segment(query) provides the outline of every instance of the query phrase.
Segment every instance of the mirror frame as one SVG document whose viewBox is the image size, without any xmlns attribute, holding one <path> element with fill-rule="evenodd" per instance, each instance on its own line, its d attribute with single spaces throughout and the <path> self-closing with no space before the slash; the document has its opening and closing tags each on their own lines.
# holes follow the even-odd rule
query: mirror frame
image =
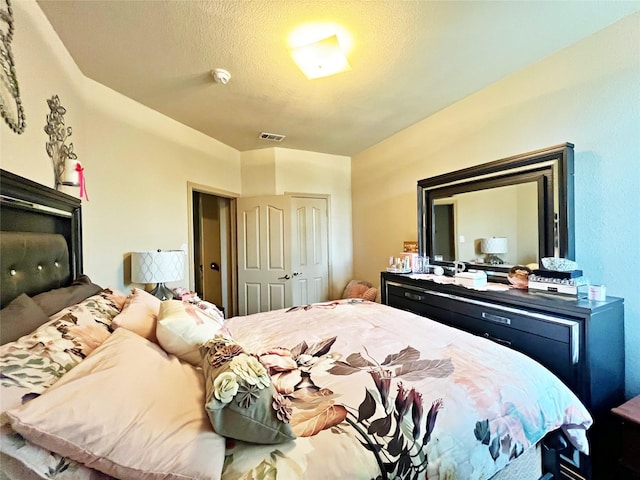
<svg viewBox="0 0 640 480">
<path fill-rule="evenodd" d="M 433 264 L 451 267 L 453 261 L 433 261 L 433 249 L 435 232 L 434 219 L 434 209 L 436 200 L 457 194 L 528 182 L 536 182 L 538 195 L 538 259 L 545 257 L 562 257 L 574 260 L 574 159 L 573 144 L 565 143 L 424 179 L 418 181 L 417 193 L 418 199 L 418 248 L 420 255 L 428 256 Z M 483 270 L 490 276 L 503 280 L 507 275 L 510 267 L 464 262 L 468 268 Z"/>
</svg>

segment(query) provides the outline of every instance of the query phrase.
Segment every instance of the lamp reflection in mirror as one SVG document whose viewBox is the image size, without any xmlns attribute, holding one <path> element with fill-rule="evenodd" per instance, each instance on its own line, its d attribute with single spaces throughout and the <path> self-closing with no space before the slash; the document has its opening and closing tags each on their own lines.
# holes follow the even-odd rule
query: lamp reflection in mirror
<svg viewBox="0 0 640 480">
<path fill-rule="evenodd" d="M 507 243 L 507 237 L 491 237 L 481 239 L 481 253 L 485 254 L 484 262 L 493 265 L 499 265 L 504 264 L 504 260 L 498 256 L 508 252 Z"/>
<path fill-rule="evenodd" d="M 162 300 L 168 300 L 173 298 L 173 292 L 169 288 L 165 286 L 165 282 L 177 281 L 182 280 L 184 276 L 185 260 L 185 252 L 182 250 L 157 250 L 153 251 L 131 252 L 131 280 L 135 283 L 156 283 L 157 285 L 150 293 L 158 298 Z"/>
</svg>

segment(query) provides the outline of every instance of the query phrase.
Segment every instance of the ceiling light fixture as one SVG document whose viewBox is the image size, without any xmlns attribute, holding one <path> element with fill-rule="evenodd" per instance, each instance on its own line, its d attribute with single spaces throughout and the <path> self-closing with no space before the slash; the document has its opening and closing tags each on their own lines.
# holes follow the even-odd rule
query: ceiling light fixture
<svg viewBox="0 0 640 480">
<path fill-rule="evenodd" d="M 351 70 L 351 67 L 340 44 L 337 35 L 333 35 L 318 41 L 297 47 L 291 49 L 292 58 L 308 79 L 314 79 L 324 77 Z"/>
</svg>

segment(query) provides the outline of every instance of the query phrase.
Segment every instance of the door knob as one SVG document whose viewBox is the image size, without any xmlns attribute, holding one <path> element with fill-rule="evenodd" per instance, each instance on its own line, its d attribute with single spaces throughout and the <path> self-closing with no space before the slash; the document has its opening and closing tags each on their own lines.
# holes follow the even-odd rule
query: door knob
<svg viewBox="0 0 640 480">
<path fill-rule="evenodd" d="M 210 268 L 213 270 L 220 271 L 220 267 L 217 263 L 213 262 L 210 264 Z"/>
<path fill-rule="evenodd" d="M 293 276 L 295 277 L 296 276 L 302 275 L 302 272 L 293 272 Z"/>
<path fill-rule="evenodd" d="M 287 274 L 282 277 L 277 277 L 279 278 L 277 279 L 288 280 L 292 277 L 288 274 Z"/>
</svg>

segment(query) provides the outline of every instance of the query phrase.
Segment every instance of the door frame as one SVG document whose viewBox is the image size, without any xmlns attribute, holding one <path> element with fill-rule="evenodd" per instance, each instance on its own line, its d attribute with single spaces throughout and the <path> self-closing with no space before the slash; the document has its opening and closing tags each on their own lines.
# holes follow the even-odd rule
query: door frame
<svg viewBox="0 0 640 480">
<path fill-rule="evenodd" d="M 228 306 L 225 312 L 227 318 L 237 315 L 237 236 L 236 213 L 236 199 L 241 195 L 224 190 L 188 181 L 187 182 L 188 225 L 188 236 L 189 246 L 188 250 L 189 282 L 189 287 L 190 291 L 195 291 L 195 244 L 194 229 L 195 227 L 193 219 L 194 213 L 193 196 L 194 192 L 226 198 L 230 199 L 230 242 L 229 269 L 231 273 L 231 281 L 229 287 L 231 291 L 229 297 L 232 304 Z"/>
</svg>

